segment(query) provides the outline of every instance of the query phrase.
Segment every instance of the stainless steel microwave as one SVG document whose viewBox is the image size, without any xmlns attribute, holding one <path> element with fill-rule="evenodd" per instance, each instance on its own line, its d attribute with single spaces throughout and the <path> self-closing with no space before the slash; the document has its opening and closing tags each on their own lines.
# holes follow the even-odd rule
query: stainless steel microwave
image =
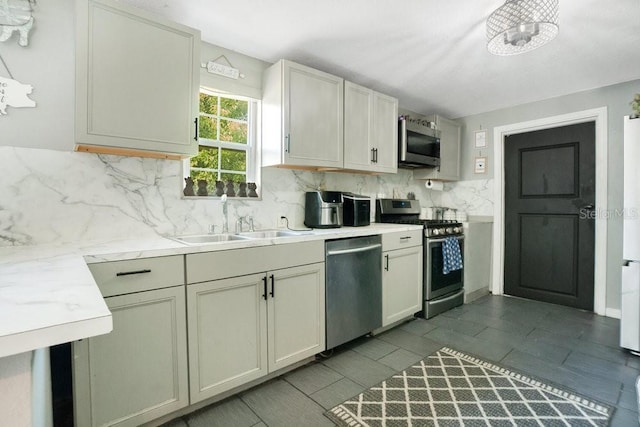
<svg viewBox="0 0 640 427">
<path fill-rule="evenodd" d="M 409 116 L 400 116 L 398 130 L 399 134 L 398 139 L 398 166 L 402 168 L 416 168 L 435 167 L 440 165 L 440 131 L 434 128 L 431 122 L 421 119 L 413 118 Z"/>
</svg>

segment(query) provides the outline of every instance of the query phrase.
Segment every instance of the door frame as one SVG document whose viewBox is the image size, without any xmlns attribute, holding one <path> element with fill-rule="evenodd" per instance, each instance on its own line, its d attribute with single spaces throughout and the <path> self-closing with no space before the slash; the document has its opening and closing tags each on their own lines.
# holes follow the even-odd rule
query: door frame
<svg viewBox="0 0 640 427">
<path fill-rule="evenodd" d="M 494 295 L 504 295 L 504 243 L 505 211 L 504 180 L 504 151 L 505 137 L 509 135 L 534 131 L 593 121 L 595 122 L 595 155 L 596 181 L 595 198 L 596 212 L 607 212 L 608 207 L 607 198 L 608 155 L 607 116 L 607 106 L 603 107 L 501 126 L 493 127 L 494 149 L 494 186 L 495 208 L 493 234 L 493 260 L 492 264 L 493 274 L 491 290 Z M 599 315 L 606 315 L 607 248 L 607 228 L 606 215 L 596 215 L 595 222 L 594 284 L 594 312 Z"/>
</svg>

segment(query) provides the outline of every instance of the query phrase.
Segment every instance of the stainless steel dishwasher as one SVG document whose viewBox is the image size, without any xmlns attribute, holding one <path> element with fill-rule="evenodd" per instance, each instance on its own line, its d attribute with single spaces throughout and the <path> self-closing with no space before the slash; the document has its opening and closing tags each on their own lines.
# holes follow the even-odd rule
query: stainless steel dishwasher
<svg viewBox="0 0 640 427">
<path fill-rule="evenodd" d="M 326 347 L 330 349 L 368 333 L 382 326 L 382 253 L 381 236 L 370 236 L 330 240 L 325 243 L 326 257 Z"/>
</svg>

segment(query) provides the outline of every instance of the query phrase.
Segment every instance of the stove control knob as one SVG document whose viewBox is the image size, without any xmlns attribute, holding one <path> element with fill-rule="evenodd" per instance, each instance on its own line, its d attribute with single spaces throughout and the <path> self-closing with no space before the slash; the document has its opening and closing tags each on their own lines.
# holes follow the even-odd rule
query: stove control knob
<svg viewBox="0 0 640 427">
<path fill-rule="evenodd" d="M 463 229 L 462 231 L 462 227 L 455 227 L 454 230 L 455 233 L 462 233 Z"/>
<path fill-rule="evenodd" d="M 436 228 L 432 230 L 432 234 L 435 236 L 439 235 L 440 234 L 439 229 Z"/>
<path fill-rule="evenodd" d="M 455 231 L 454 230 L 452 227 L 448 227 L 448 229 L 447 227 L 445 231 L 446 233 L 447 234 L 451 234 Z"/>
</svg>

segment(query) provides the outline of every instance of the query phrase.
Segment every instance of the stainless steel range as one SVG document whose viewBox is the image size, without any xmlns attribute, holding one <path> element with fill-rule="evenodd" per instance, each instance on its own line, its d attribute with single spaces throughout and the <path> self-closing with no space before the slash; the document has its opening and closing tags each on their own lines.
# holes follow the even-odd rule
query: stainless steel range
<svg viewBox="0 0 640 427">
<path fill-rule="evenodd" d="M 449 238 L 453 238 L 457 240 L 460 246 L 461 255 L 463 254 L 464 244 L 463 226 L 460 222 L 437 220 L 426 220 L 420 219 L 420 206 L 418 201 L 402 199 L 376 199 L 376 222 L 385 223 L 400 223 L 424 225 L 423 242 L 423 309 L 420 315 L 429 318 L 462 304 L 464 300 L 463 277 L 463 268 L 444 273 L 443 243 Z"/>
</svg>

